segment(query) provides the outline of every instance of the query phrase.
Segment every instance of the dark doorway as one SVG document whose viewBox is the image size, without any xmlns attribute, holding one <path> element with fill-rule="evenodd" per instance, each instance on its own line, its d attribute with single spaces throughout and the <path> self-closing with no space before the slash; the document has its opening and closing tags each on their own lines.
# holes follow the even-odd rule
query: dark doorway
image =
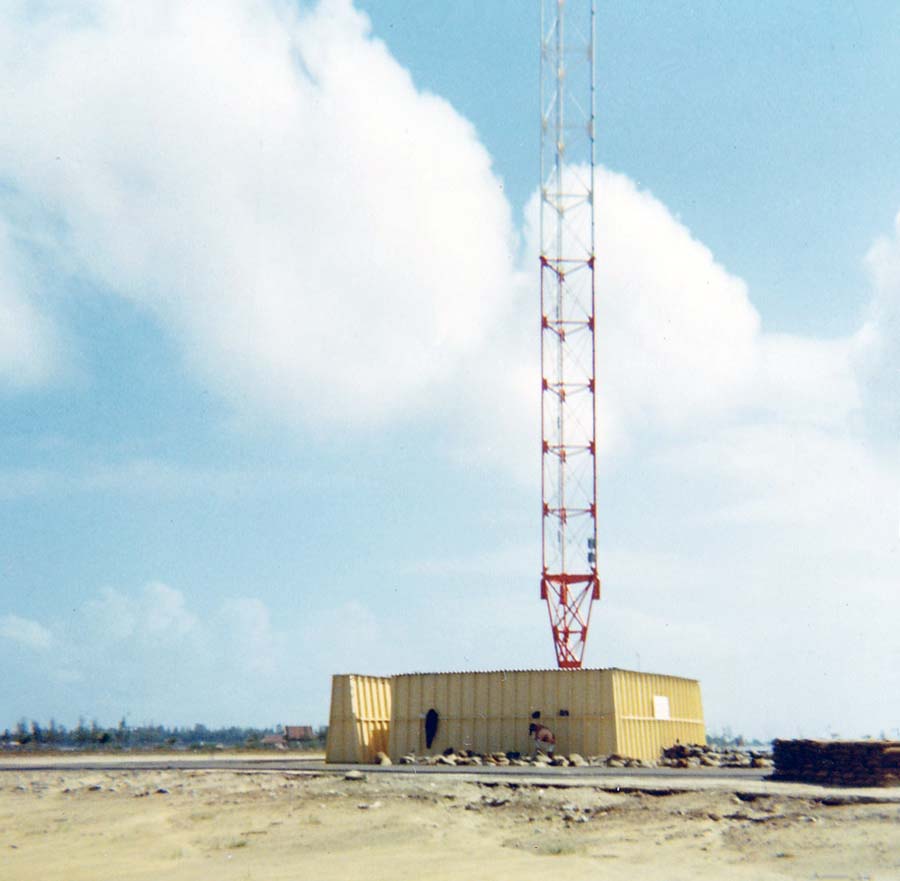
<svg viewBox="0 0 900 881">
<path fill-rule="evenodd" d="M 439 713 L 433 708 L 428 710 L 425 717 L 426 748 L 430 749 L 435 739 L 439 723 Z"/>
</svg>

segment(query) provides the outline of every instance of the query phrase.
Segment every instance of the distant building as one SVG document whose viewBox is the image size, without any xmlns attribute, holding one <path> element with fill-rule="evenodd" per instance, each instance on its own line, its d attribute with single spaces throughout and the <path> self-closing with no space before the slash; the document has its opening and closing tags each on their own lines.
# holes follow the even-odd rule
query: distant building
<svg viewBox="0 0 900 881">
<path fill-rule="evenodd" d="M 286 725 L 284 728 L 284 739 L 289 742 L 310 740 L 314 739 L 315 735 L 312 726 L 306 725 Z"/>
<path fill-rule="evenodd" d="M 285 736 L 282 734 L 268 734 L 263 736 L 261 741 L 262 745 L 266 746 L 285 747 Z"/>
</svg>

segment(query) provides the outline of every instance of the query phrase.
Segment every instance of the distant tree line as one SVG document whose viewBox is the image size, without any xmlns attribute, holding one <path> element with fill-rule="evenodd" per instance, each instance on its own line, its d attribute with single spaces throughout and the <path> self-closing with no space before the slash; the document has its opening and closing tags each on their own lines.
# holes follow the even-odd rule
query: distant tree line
<svg viewBox="0 0 900 881">
<path fill-rule="evenodd" d="M 0 746 L 7 748 L 24 747 L 35 749 L 75 749 L 82 750 L 171 748 L 175 749 L 254 748 L 262 748 L 266 737 L 285 733 L 282 724 L 265 728 L 233 726 L 214 728 L 198 723 L 190 727 L 169 726 L 149 724 L 129 725 L 124 717 L 116 726 L 101 726 L 95 719 L 88 724 L 82 717 L 74 728 L 68 728 L 52 719 L 46 724 L 22 718 L 12 729 L 6 728 L 0 735 Z M 324 748 L 327 726 L 313 730 L 315 736 L 289 745 L 309 749 Z"/>
<path fill-rule="evenodd" d="M 740 734 L 734 734 L 729 726 L 725 726 L 720 733 L 713 734 L 708 732 L 706 739 L 709 745 L 718 749 L 754 747 L 765 747 L 770 745 L 769 742 L 764 741 L 754 738 L 746 738 Z"/>
</svg>

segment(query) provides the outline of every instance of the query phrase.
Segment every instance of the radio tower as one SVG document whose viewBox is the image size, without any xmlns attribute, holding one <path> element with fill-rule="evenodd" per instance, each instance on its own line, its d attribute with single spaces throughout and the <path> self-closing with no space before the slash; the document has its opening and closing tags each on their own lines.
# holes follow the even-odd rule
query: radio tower
<svg viewBox="0 0 900 881">
<path fill-rule="evenodd" d="M 542 404 L 542 556 L 541 598 L 547 602 L 558 667 L 569 669 L 581 668 L 593 600 L 601 597 L 596 558 L 597 524 L 597 479 L 595 333 L 595 257 L 594 0 L 541 0 L 541 198 L 540 221 Z"/>
</svg>

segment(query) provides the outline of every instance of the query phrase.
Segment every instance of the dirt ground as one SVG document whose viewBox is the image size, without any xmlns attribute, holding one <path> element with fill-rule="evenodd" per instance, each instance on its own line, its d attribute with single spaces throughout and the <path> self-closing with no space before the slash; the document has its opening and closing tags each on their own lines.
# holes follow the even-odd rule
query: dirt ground
<svg viewBox="0 0 900 881">
<path fill-rule="evenodd" d="M 900 801 L 859 803 L 785 794 L 736 793 L 732 787 L 668 794 L 610 792 L 593 785 L 557 785 L 553 781 L 471 780 L 448 775 L 368 774 L 364 780 L 346 780 L 343 774 L 296 771 L 79 771 L 62 768 L 52 771 L 11 771 L 0 774 L 0 878 L 4 881 L 127 881 L 131 879 L 275 881 L 306 878 L 372 881 L 410 879 L 518 881 L 528 877 L 660 881 L 687 879 L 900 879 Z"/>
</svg>

